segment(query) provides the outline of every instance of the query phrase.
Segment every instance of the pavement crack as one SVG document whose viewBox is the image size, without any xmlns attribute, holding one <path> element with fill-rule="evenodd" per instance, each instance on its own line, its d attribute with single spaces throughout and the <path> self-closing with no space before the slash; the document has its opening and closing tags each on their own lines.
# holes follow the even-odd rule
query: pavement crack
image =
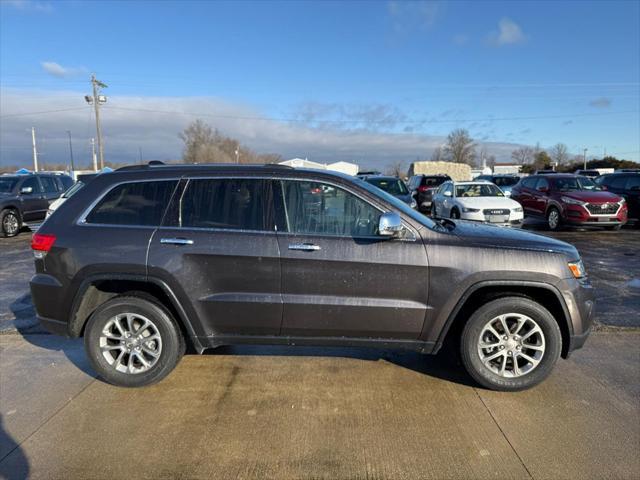
<svg viewBox="0 0 640 480">
<path fill-rule="evenodd" d="M 98 379 L 94 378 L 78 392 L 56 410 L 42 423 L 22 441 L 18 443 L 16 441 L 16 446 L 1 458 L 0 459 L 0 464 L 11 455 L 15 451 L 18 449 L 45 426 L 59 413 L 65 408 L 74 400 L 80 395 L 90 386 Z"/>
<path fill-rule="evenodd" d="M 481 402 L 489 414 L 511 449 L 527 473 L 528 477 L 529 478 L 533 479 L 533 476 L 527 467 L 524 461 L 515 448 L 504 431 L 501 427 L 499 423 L 481 396 L 476 388 L 473 388 L 474 391 Z"/>
</svg>

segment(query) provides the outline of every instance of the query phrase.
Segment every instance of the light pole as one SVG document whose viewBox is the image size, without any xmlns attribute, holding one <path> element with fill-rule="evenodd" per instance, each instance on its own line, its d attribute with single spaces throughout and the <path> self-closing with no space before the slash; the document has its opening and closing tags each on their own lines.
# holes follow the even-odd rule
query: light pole
<svg viewBox="0 0 640 480">
<path fill-rule="evenodd" d="M 102 139 L 100 117 L 100 105 L 106 103 L 107 97 L 99 94 L 101 88 L 107 88 L 107 85 L 96 79 L 95 75 L 91 75 L 91 80 L 93 92 L 93 95 L 85 95 L 86 102 L 90 105 L 94 105 L 96 121 L 96 126 L 98 146 L 98 152 L 100 163 L 100 168 L 104 169 L 104 151 Z"/>
<path fill-rule="evenodd" d="M 587 166 L 586 153 L 588 149 L 586 148 L 583 149 L 583 154 L 584 170 L 588 169 L 587 168 Z"/>
<path fill-rule="evenodd" d="M 70 157 L 71 171 L 71 175 L 75 180 L 75 170 L 73 154 L 71 131 L 67 129 L 66 133 L 67 132 L 69 140 Z"/>
</svg>

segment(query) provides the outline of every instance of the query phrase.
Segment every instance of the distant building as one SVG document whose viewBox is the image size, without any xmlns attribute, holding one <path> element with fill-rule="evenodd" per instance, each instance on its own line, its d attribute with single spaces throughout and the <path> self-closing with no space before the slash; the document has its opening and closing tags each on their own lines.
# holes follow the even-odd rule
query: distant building
<svg viewBox="0 0 640 480">
<path fill-rule="evenodd" d="M 357 164 L 341 161 L 329 164 L 325 164 L 311 161 L 307 159 L 296 158 L 279 162 L 279 164 L 289 166 L 295 168 L 305 168 L 336 171 L 350 175 L 357 175 L 359 168 Z"/>
<path fill-rule="evenodd" d="M 510 163 L 495 163 L 493 170 L 493 174 L 520 174 L 521 169 L 522 165 Z"/>
<path fill-rule="evenodd" d="M 421 161 L 411 163 L 408 173 L 409 177 L 414 175 L 423 174 L 429 175 L 444 174 L 449 175 L 454 181 L 467 181 L 472 179 L 471 167 L 468 164 L 439 161 Z"/>
</svg>

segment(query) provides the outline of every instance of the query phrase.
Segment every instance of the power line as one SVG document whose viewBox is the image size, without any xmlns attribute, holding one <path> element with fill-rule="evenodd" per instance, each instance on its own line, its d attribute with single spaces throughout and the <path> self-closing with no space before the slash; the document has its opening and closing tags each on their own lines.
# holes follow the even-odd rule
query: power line
<svg viewBox="0 0 640 480">
<path fill-rule="evenodd" d="M 388 124 L 392 123 L 401 124 L 420 124 L 443 123 L 478 122 L 491 121 L 535 120 L 543 119 L 566 118 L 597 116 L 605 116 L 623 114 L 633 114 L 640 113 L 640 111 L 636 110 L 609 112 L 600 112 L 552 115 L 509 117 L 489 117 L 470 119 L 437 119 L 403 120 L 392 121 L 386 120 L 330 120 L 326 119 L 310 120 L 306 120 L 298 118 L 274 117 L 245 116 L 216 114 L 197 112 L 174 111 L 151 109 L 109 106 L 103 107 L 112 110 L 134 111 L 141 112 L 166 114 L 195 116 L 243 120 L 276 121 L 298 123 L 325 123 L 346 124 L 350 123 L 355 124 Z"/>
<path fill-rule="evenodd" d="M 0 115 L 0 118 L 18 117 L 21 116 L 37 115 L 63 112 L 79 110 L 84 110 L 88 107 L 77 107 L 73 108 L 70 108 L 44 111 L 30 112 L 11 114 Z"/>
</svg>

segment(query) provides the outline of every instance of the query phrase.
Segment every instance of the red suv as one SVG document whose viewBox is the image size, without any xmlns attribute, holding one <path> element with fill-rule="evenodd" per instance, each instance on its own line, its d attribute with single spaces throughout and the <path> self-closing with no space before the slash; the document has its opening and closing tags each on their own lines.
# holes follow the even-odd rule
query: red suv
<svg viewBox="0 0 640 480">
<path fill-rule="evenodd" d="M 564 224 L 586 226 L 600 226 L 614 230 L 620 229 L 627 221 L 627 205 L 623 198 L 610 192 L 604 191 L 592 180 L 587 177 L 569 174 L 547 174 L 545 175 L 534 175 L 524 178 L 512 189 L 511 198 L 519 202 L 523 207 L 525 215 L 538 216 L 546 218 L 549 229 L 556 230 Z"/>
</svg>

